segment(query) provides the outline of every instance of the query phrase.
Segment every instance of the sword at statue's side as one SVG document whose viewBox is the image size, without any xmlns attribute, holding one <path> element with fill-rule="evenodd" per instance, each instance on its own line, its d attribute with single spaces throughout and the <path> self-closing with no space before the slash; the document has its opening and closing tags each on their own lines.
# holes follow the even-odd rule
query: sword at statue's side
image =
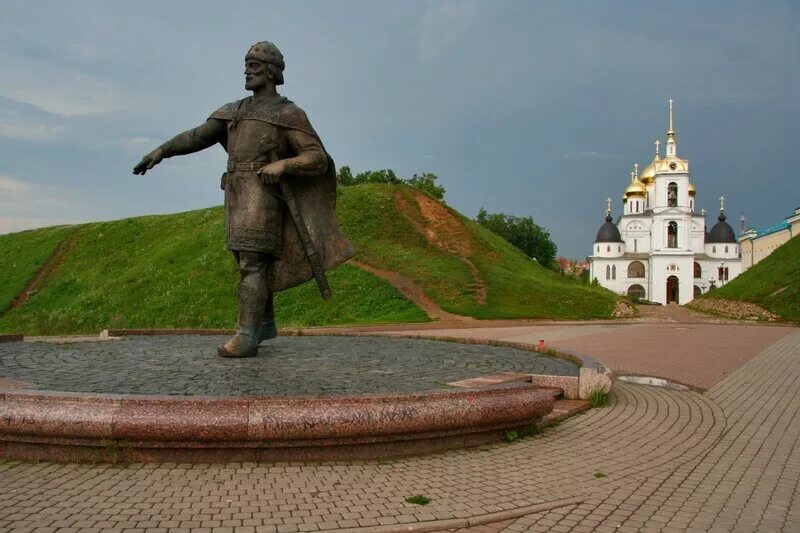
<svg viewBox="0 0 800 533">
<path fill-rule="evenodd" d="M 332 294 L 328 281 L 326 277 L 321 257 L 313 243 L 299 207 L 293 192 L 289 184 L 281 177 L 279 180 L 279 185 L 282 195 L 295 226 L 301 245 L 308 260 L 314 277 L 323 299 L 327 300 L 331 298 Z M 270 162 L 274 162 L 278 159 L 274 150 L 269 152 Z"/>
</svg>

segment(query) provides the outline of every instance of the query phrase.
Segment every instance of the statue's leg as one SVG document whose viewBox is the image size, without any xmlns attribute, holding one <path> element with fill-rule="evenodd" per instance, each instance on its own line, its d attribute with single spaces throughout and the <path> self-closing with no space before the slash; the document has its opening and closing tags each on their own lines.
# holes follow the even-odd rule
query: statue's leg
<svg viewBox="0 0 800 533">
<path fill-rule="evenodd" d="M 218 348 L 218 354 L 223 357 L 251 357 L 257 355 L 259 342 L 259 329 L 264 318 L 267 305 L 270 295 L 267 289 L 267 270 L 270 260 L 270 255 L 258 252 L 238 251 L 239 269 L 241 278 L 239 290 L 239 325 L 237 334 L 226 343 Z"/>
<path fill-rule="evenodd" d="M 269 292 L 267 298 L 263 317 L 259 329 L 259 342 L 272 339 L 277 337 L 277 330 L 275 320 L 273 301 L 274 301 L 274 293 Z"/>
</svg>

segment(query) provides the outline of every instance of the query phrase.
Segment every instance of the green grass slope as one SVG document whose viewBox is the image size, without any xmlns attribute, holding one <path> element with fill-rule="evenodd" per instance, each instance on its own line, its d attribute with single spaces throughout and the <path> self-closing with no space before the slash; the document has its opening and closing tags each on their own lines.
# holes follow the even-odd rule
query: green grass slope
<svg viewBox="0 0 800 533">
<path fill-rule="evenodd" d="M 345 231 L 359 250 L 358 258 L 371 265 L 398 272 L 415 280 L 438 305 L 450 312 L 484 319 L 497 318 L 544 318 L 577 319 L 610 317 L 617 296 L 602 288 L 582 285 L 537 264 L 505 240 L 446 206 L 439 204 L 432 221 L 424 215 L 417 199 L 421 193 L 409 187 L 376 184 L 340 188 L 339 218 Z M 481 304 L 470 261 L 486 289 L 486 302 Z M 445 246 L 436 246 L 425 234 L 425 230 L 435 233 Z M 398 210 L 398 201 L 406 206 L 405 215 Z M 447 221 L 456 223 L 451 231 L 446 229 Z"/>
<path fill-rule="evenodd" d="M 718 297 L 755 303 L 787 320 L 800 322 L 800 236 L 795 236 L 757 264 L 722 287 L 704 295 L 708 297 Z"/>
<path fill-rule="evenodd" d="M 44 264 L 56 248 L 74 228 L 66 226 L 57 226 L 37 230 L 33 230 L 0 236 L 0 313 L 6 310 L 11 304 L 14 299 L 25 287 L 28 282 Z"/>
<path fill-rule="evenodd" d="M 237 274 L 231 254 L 225 249 L 223 213 L 221 207 L 163 216 L 140 217 L 111 222 L 88 224 L 78 228 L 74 245 L 57 271 L 41 290 L 21 306 L 0 318 L 0 331 L 48 334 L 95 333 L 105 328 L 232 328 L 236 321 Z M 276 298 L 277 318 L 281 326 L 427 321 L 427 316 L 385 281 L 349 265 L 343 265 L 328 274 L 335 296 L 327 303 L 321 299 L 313 282 L 281 293 Z M 20 233 L 0 237 L 0 248 L 5 249 L 7 242 L 18 242 Z M 10 266 L 5 261 L 0 266 L 0 279 L 5 279 Z"/>
<path fill-rule="evenodd" d="M 231 254 L 225 249 L 223 211 L 218 207 L 170 215 L 140 217 L 68 228 L 48 228 L 0 237 L 0 303 L 11 301 L 61 240 L 73 231 L 73 243 L 57 268 L 33 296 L 20 306 L 0 315 L 0 331 L 33 334 L 95 333 L 105 328 L 232 328 L 236 321 L 237 274 Z M 416 281 L 436 303 L 449 312 L 481 318 L 548 318 L 573 319 L 610 317 L 616 296 L 601 288 L 582 285 L 538 265 L 500 237 L 409 187 L 376 184 L 340 188 L 338 213 L 341 224 L 359 252 L 357 259 L 373 266 L 397 272 Z M 425 313 L 384 280 L 349 265 L 342 265 L 328 273 L 335 298 L 325 303 L 313 282 L 276 295 L 279 326 L 298 326 L 427 321 Z M 26 257 L 25 268 L 19 268 L 22 256 Z"/>
</svg>

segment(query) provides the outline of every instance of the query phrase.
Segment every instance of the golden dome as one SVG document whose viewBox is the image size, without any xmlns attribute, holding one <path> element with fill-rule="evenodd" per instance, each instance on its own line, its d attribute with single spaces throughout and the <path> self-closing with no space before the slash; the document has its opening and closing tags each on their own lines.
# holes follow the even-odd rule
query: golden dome
<svg viewBox="0 0 800 533">
<path fill-rule="evenodd" d="M 688 194 L 691 196 L 695 196 L 696 192 L 696 188 L 694 184 L 693 183 L 689 183 L 688 188 Z"/>
<path fill-rule="evenodd" d="M 646 196 L 646 189 L 644 185 L 638 180 L 633 180 L 626 189 L 624 193 L 624 197 L 637 196 Z"/>
<path fill-rule="evenodd" d="M 639 180 L 644 184 L 648 185 L 653 183 L 656 171 L 656 164 L 662 160 L 656 155 L 652 162 L 645 168 L 639 176 Z"/>
</svg>

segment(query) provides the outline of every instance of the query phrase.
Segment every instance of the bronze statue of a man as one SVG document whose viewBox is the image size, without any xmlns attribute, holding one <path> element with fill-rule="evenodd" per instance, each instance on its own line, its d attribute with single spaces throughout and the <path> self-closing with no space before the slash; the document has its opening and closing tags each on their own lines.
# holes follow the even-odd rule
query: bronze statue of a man
<svg viewBox="0 0 800 533">
<path fill-rule="evenodd" d="M 335 217 L 336 184 L 334 164 L 302 109 L 277 92 L 276 86 L 283 83 L 284 58 L 277 47 L 269 42 L 258 42 L 245 55 L 245 88 L 253 92 L 253 96 L 227 104 L 211 114 L 204 124 L 178 135 L 146 155 L 133 169 L 133 174 L 144 174 L 165 158 L 193 153 L 220 143 L 228 154 L 227 172 L 223 174 L 221 186 L 225 193 L 225 212 L 227 247 L 232 251 L 240 272 L 238 333 L 217 350 L 222 357 L 248 357 L 256 355 L 261 341 L 277 337 L 273 307 L 273 293 L 315 278 L 325 298 L 330 294 L 323 272 L 354 256 L 353 248 L 341 232 Z"/>
</svg>

